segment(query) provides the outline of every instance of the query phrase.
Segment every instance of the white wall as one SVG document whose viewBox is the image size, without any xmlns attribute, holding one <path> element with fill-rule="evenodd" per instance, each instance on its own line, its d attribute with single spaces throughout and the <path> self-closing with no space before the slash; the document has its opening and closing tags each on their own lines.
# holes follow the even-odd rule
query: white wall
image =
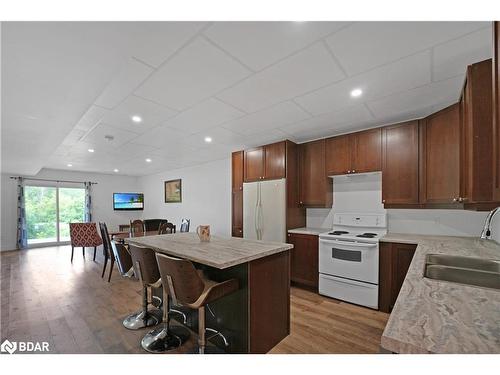
<svg viewBox="0 0 500 375">
<path fill-rule="evenodd" d="M 92 220 L 96 222 L 103 221 L 107 223 L 109 230 L 117 230 L 119 224 L 127 224 L 131 219 L 140 218 L 142 214 L 138 211 L 114 211 L 112 204 L 112 196 L 113 192 L 140 192 L 137 177 L 91 173 L 77 172 L 58 170 L 43 169 L 35 176 L 29 176 L 36 178 L 42 178 L 64 180 L 90 181 L 99 183 L 92 186 L 92 198 L 93 216 Z M 11 250 L 16 248 L 17 193 L 16 188 L 17 181 L 9 178 L 9 175 L 1 174 L 1 243 L 0 247 L 1 251 L 7 250 Z"/>
<path fill-rule="evenodd" d="M 198 225 L 207 224 L 211 226 L 211 233 L 223 236 L 230 236 L 231 228 L 231 168 L 230 159 L 224 159 L 196 166 L 179 169 L 148 176 L 140 177 L 139 182 L 140 190 L 144 192 L 145 207 L 143 218 L 164 218 L 179 226 L 182 218 L 191 219 L 191 231 L 195 230 Z M 182 203 L 164 203 L 164 181 L 182 178 Z"/>
</svg>

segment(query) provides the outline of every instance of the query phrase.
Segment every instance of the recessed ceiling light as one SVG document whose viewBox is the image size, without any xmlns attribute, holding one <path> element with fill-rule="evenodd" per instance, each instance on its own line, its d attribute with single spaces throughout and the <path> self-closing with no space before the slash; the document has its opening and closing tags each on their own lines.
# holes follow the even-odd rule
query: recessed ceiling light
<svg viewBox="0 0 500 375">
<path fill-rule="evenodd" d="M 95 150 L 91 148 L 90 149 L 89 147 L 88 152 L 93 153 L 94 153 Z"/>
<path fill-rule="evenodd" d="M 145 161 L 149 163 L 153 162 L 152 161 L 152 159 L 148 158 L 146 158 Z"/>
<path fill-rule="evenodd" d="M 67 164 L 68 167 L 72 167 L 72 164 L 70 163 Z"/>
<path fill-rule="evenodd" d="M 355 89 L 353 89 L 350 94 L 352 98 L 353 97 L 358 97 L 362 95 L 363 91 L 361 89 L 357 88 Z"/>
<path fill-rule="evenodd" d="M 116 173 L 120 171 L 119 170 L 115 168 L 113 171 Z"/>
<path fill-rule="evenodd" d="M 140 116 L 136 115 L 135 115 L 131 117 L 132 121 L 136 123 L 138 123 L 142 122 L 142 118 Z"/>
<path fill-rule="evenodd" d="M 212 142 L 212 138 L 208 136 L 204 138 L 204 141 L 207 143 L 211 143 Z"/>
</svg>

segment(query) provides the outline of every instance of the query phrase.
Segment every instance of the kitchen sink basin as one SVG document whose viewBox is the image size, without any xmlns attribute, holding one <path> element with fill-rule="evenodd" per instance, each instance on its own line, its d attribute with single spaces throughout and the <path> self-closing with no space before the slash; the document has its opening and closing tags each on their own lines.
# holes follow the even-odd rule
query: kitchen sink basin
<svg viewBox="0 0 500 375">
<path fill-rule="evenodd" d="M 463 268 L 476 270 L 483 271 L 495 272 L 500 273 L 500 260 L 494 260 L 472 257 L 457 256 L 441 254 L 428 254 L 426 257 L 426 264 L 440 265 L 450 267 Z"/>
<path fill-rule="evenodd" d="M 428 278 L 433 279 L 483 287 L 488 288 L 500 289 L 500 261 L 479 258 L 436 254 L 428 254 L 426 257 L 426 263 L 424 276 Z"/>
</svg>

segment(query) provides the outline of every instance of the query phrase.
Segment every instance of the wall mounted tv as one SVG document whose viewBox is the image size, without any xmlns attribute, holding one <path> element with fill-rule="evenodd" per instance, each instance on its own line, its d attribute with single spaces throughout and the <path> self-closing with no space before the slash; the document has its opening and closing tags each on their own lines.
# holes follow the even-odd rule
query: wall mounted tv
<svg viewBox="0 0 500 375">
<path fill-rule="evenodd" d="M 113 193 L 113 210 L 144 210 L 144 193 Z"/>
</svg>

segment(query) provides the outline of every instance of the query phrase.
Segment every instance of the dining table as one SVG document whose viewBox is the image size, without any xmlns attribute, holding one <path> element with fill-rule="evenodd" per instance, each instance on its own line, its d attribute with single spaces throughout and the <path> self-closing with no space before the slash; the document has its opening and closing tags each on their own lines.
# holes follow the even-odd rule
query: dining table
<svg viewBox="0 0 500 375">
<path fill-rule="evenodd" d="M 119 242 L 123 242 L 127 238 L 142 237 L 149 236 L 158 235 L 158 230 L 153 230 L 155 231 L 146 231 L 134 234 L 128 231 L 124 231 L 110 232 L 109 235 L 111 240 L 114 240 Z"/>
</svg>

